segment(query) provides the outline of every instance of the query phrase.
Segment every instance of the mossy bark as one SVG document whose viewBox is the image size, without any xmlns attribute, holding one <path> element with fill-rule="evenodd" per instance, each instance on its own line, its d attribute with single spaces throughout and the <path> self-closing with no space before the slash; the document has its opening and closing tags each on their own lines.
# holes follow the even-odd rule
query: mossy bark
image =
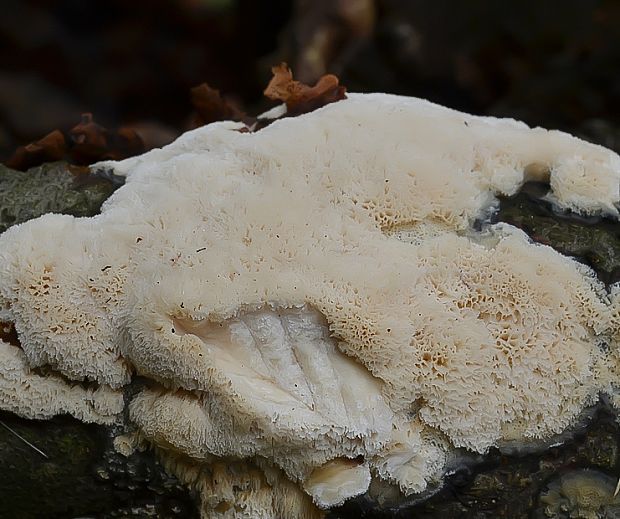
<svg viewBox="0 0 620 519">
<path fill-rule="evenodd" d="M 134 517 L 181 518 L 196 518 L 197 514 L 193 501 L 186 489 L 165 472 L 150 452 L 138 452 L 127 458 L 113 451 L 112 440 L 115 432 L 112 428 L 83 423 L 68 417 L 59 417 L 44 421 L 25 420 L 8 413 L 0 412 L 0 519 L 62 519 L 90 517 L 104 519 Z"/>
<path fill-rule="evenodd" d="M 501 200 L 500 210 L 497 215 L 497 220 L 511 224 L 524 230 L 532 240 L 552 247 L 563 254 L 574 257 L 592 267 L 603 282 L 610 284 L 620 280 L 620 225 L 616 222 L 600 217 L 583 217 L 569 213 L 559 213 L 554 211 L 552 205 L 546 198 L 548 186 L 541 184 L 527 184 L 516 196 Z"/>
<path fill-rule="evenodd" d="M 96 176 L 89 172 L 88 168 L 72 166 L 64 162 L 55 162 L 33 168 L 25 172 L 15 171 L 0 164 L 0 233 L 11 226 L 48 213 L 61 213 L 76 216 L 92 216 L 98 213 L 102 204 L 118 186 L 111 180 Z"/>
</svg>

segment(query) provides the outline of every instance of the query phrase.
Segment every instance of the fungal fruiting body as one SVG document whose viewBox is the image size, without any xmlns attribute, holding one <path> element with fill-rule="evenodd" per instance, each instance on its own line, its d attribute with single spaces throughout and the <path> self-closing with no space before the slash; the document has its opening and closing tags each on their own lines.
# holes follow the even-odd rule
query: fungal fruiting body
<svg viewBox="0 0 620 519">
<path fill-rule="evenodd" d="M 502 441 L 545 438 L 565 430 L 603 391 L 615 397 L 619 298 L 608 292 L 588 267 L 530 240 L 523 232 L 506 224 L 482 224 L 496 206 L 496 196 L 515 194 L 526 180 L 548 181 L 557 209 L 616 218 L 620 192 L 620 158 L 612 152 L 560 132 L 528 127 L 515 121 L 471 116 L 421 100 L 381 94 L 351 94 L 349 98 L 298 117 L 282 119 L 255 133 L 240 132 L 240 123 L 215 123 L 187 133 L 169 146 L 128 160 L 97 164 L 127 178 L 93 219 L 50 214 L 11 228 L 0 236 L 0 320 L 15 323 L 23 352 L 13 354 L 25 374 L 40 366 L 59 374 L 54 380 L 97 383 L 108 400 L 121 394 L 134 372 L 153 381 L 129 403 L 129 418 L 139 437 L 158 447 L 170 469 L 201 491 L 204 517 L 315 517 L 322 510 L 366 491 L 373 477 L 388 480 L 406 494 L 421 492 L 430 482 L 440 480 L 451 449 L 459 446 L 481 453 Z M 68 391 L 55 392 L 57 411 L 104 423 L 121 408 L 108 405 L 103 412 L 85 414 Z M 33 417 L 27 388 L 17 401 L 5 387 L 13 380 L 5 368 L 0 373 L 0 406 Z"/>
</svg>

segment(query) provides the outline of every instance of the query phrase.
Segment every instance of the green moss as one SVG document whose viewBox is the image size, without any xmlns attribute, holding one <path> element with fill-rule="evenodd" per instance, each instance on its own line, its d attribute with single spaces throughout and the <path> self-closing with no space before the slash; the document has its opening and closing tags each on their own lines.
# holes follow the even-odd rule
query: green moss
<svg viewBox="0 0 620 519">
<path fill-rule="evenodd" d="M 6 230 L 9 226 L 23 222 L 50 212 L 68 214 L 76 216 L 92 216 L 98 213 L 103 202 L 117 187 L 111 181 L 91 175 L 87 169 L 74 167 L 62 162 L 44 164 L 24 172 L 16 171 L 0 165 L 0 232 Z"/>
<path fill-rule="evenodd" d="M 575 257 L 591 266 L 605 283 L 612 283 L 620 279 L 620 224 L 601 218 L 584 218 L 570 213 L 562 214 L 554 212 L 550 204 L 543 199 L 547 189 L 541 185 L 526 185 L 522 191 L 514 197 L 502 200 L 497 220 L 514 225 L 522 229 L 535 241 L 549 245 L 563 254 Z"/>
</svg>

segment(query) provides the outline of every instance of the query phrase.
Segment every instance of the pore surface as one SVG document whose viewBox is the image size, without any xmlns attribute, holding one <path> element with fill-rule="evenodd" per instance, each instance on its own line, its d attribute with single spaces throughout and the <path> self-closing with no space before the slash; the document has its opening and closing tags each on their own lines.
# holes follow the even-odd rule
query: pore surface
<svg viewBox="0 0 620 519">
<path fill-rule="evenodd" d="M 354 96 L 303 116 L 279 121 L 256 133 L 243 133 L 235 122 L 217 123 L 186 134 L 169 146 L 126 161 L 102 164 L 128 180 L 105 204 L 101 215 L 86 220 L 50 214 L 0 235 L 0 319 L 15 323 L 29 367 L 48 366 L 73 380 L 91 380 L 117 389 L 128 382 L 133 371 L 158 382 L 131 402 L 131 419 L 155 445 L 183 453 L 199 463 L 211 463 L 214 457 L 256 458 L 276 466 L 324 507 L 366 490 L 372 473 L 398 484 L 404 492 L 419 492 L 442 470 L 447 442 L 482 452 L 502 439 L 540 438 L 562 431 L 599 392 L 611 390 L 616 315 L 607 293 L 587 268 L 547 247 L 532 244 L 523 233 L 505 224 L 474 231 L 473 222 L 488 215 L 498 194 L 513 195 L 526 180 L 549 181 L 557 208 L 616 216 L 620 181 L 620 158 L 613 153 L 560 132 L 532 129 L 514 121 L 473 117 L 420 100 L 375 94 Z"/>
</svg>

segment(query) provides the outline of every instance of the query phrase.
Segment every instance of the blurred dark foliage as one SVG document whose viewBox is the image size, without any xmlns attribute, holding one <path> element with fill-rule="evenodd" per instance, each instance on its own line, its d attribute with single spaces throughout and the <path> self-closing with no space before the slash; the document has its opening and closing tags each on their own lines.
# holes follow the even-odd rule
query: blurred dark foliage
<svg viewBox="0 0 620 519">
<path fill-rule="evenodd" d="M 238 109 L 253 116 L 271 105 L 261 96 L 273 65 L 286 60 L 299 80 L 313 85 L 322 74 L 335 73 L 349 91 L 382 91 L 419 96 L 473 113 L 516 117 L 530 124 L 564 129 L 617 149 L 620 145 L 620 1 L 566 0 L 504 2 L 473 0 L 466 2 L 431 0 L 283 0 L 259 2 L 251 0 L 137 0 L 130 2 L 118 0 L 3 0 L 0 21 L 0 159 L 7 160 L 17 147 L 38 140 L 56 129 L 66 133 L 78 123 L 82 112 L 91 112 L 98 123 L 114 132 L 121 126 L 137 132 L 147 148 L 163 144 L 201 120 L 193 109 L 191 89 L 205 82 L 222 93 Z"/>
<path fill-rule="evenodd" d="M 289 2 L 270 2 L 270 9 L 261 8 L 260 2 L 202 2 L 198 0 L 168 1 L 164 0 L 132 1 L 112 0 L 66 1 L 44 0 L 4 0 L 1 4 L 0 29 L 0 152 L 5 159 L 16 147 L 38 139 L 56 128 L 65 132 L 79 122 L 83 112 L 91 112 L 97 122 L 108 128 L 137 124 L 150 137 L 146 140 L 164 141 L 190 127 L 190 89 L 205 81 L 249 104 L 260 98 L 262 91 L 270 76 L 268 68 L 260 74 L 257 66 L 260 57 L 277 47 L 278 35 L 290 14 Z"/>
<path fill-rule="evenodd" d="M 297 1 L 294 19 L 289 24 L 285 49 L 294 56 L 284 56 L 304 82 L 328 71 L 337 75 L 350 91 L 381 91 L 418 96 L 459 109 L 478 114 L 515 117 L 533 125 L 553 127 L 584 134 L 592 139 L 617 149 L 620 116 L 620 2 L 612 0 L 561 0 L 498 2 L 491 0 L 471 0 L 464 2 L 437 0 L 342 0 L 335 2 Z M 320 3 L 325 11 L 319 17 Z"/>
</svg>

